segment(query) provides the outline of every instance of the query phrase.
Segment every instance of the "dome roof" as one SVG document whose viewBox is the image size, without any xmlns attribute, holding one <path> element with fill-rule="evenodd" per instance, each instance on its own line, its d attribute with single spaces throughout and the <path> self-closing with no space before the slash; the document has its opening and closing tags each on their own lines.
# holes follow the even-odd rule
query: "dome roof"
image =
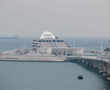
<svg viewBox="0 0 110 90">
<path fill-rule="evenodd" d="M 43 32 L 41 35 L 40 39 L 56 39 L 56 37 L 53 33 L 46 31 L 48 32 Z"/>
</svg>

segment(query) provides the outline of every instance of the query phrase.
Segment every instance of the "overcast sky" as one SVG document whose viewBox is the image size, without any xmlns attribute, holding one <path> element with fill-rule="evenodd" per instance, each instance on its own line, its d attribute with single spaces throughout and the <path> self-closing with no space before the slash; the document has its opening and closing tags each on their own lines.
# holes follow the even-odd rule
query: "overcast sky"
<svg viewBox="0 0 110 90">
<path fill-rule="evenodd" d="M 14 34 L 22 36 L 34 37 L 38 36 L 44 31 L 50 31 L 58 35 L 60 35 L 68 37 L 92 37 L 110 37 L 110 0 L 0 0 L 0 35 Z"/>
</svg>

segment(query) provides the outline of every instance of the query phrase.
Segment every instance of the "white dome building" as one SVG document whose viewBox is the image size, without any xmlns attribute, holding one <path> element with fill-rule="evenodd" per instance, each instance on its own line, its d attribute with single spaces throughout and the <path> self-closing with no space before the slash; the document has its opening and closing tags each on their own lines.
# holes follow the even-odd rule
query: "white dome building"
<svg viewBox="0 0 110 90">
<path fill-rule="evenodd" d="M 51 47 L 51 48 L 56 47 L 61 47 L 59 48 L 63 47 L 68 48 L 69 45 L 63 40 L 60 39 L 53 34 L 53 33 L 46 31 L 47 32 L 43 32 L 41 35 L 39 40 L 33 40 L 33 42 L 32 46 L 36 48 L 37 47 L 43 48 L 46 47 L 46 48 Z"/>
<path fill-rule="evenodd" d="M 40 39 L 38 40 L 33 40 L 32 46 L 34 51 L 40 55 L 40 54 L 43 55 L 56 55 L 54 56 L 61 55 L 72 55 L 74 52 L 75 51 L 76 53 L 77 49 L 74 49 L 70 46 L 72 45 L 70 45 L 66 42 L 64 40 L 57 38 L 53 33 L 46 31 L 48 32 L 43 32 L 41 35 Z M 79 49 L 78 51 L 80 51 Z"/>
</svg>

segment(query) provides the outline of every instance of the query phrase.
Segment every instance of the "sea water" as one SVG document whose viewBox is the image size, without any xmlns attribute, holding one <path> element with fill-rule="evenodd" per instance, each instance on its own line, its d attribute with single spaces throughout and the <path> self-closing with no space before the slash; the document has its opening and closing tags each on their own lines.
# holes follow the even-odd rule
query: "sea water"
<svg viewBox="0 0 110 90">
<path fill-rule="evenodd" d="M 0 90 L 109 90 L 109 88 L 107 88 L 107 86 L 105 82 L 101 77 L 96 74 L 95 73 L 83 68 L 80 66 L 74 63 L 55 63 L 37 62 L 13 62 L 1 61 L 0 64 Z M 79 80 L 78 77 L 79 75 L 83 75 L 84 79 L 83 80 Z"/>
</svg>

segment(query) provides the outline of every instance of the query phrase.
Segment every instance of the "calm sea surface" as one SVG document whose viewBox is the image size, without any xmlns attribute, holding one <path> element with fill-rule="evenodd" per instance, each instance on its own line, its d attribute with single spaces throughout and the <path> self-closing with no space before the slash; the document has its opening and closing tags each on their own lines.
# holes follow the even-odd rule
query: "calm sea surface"
<svg viewBox="0 0 110 90">
<path fill-rule="evenodd" d="M 0 61 L 0 90 L 110 90 L 108 86 L 108 85 L 107 81 L 103 80 L 100 76 L 93 72 L 84 68 L 81 66 L 74 63 L 55 63 L 37 62 L 14 62 Z M 18 48 L 31 48 L 31 39 L 25 40 L 27 39 L 20 39 L 18 40 L 0 40 L 0 51 L 3 51 Z M 87 39 L 82 40 L 78 39 L 72 44 L 77 47 L 82 47 L 96 49 L 100 49 L 100 44 L 103 42 L 107 43 L 106 40 L 89 40 L 85 40 Z M 84 79 L 83 80 L 79 80 L 77 79 L 78 75 L 83 75 L 84 77 Z"/>
<path fill-rule="evenodd" d="M 105 81 L 104 81 L 96 74 L 87 70 L 76 64 L 72 63 L 55 63 L 31 62 L 5 62 L 1 61 L 0 64 L 0 90 L 110 90 L 105 87 L 107 87 Z M 78 80 L 77 78 L 81 73 L 84 77 L 84 79 L 82 80 Z"/>
</svg>

